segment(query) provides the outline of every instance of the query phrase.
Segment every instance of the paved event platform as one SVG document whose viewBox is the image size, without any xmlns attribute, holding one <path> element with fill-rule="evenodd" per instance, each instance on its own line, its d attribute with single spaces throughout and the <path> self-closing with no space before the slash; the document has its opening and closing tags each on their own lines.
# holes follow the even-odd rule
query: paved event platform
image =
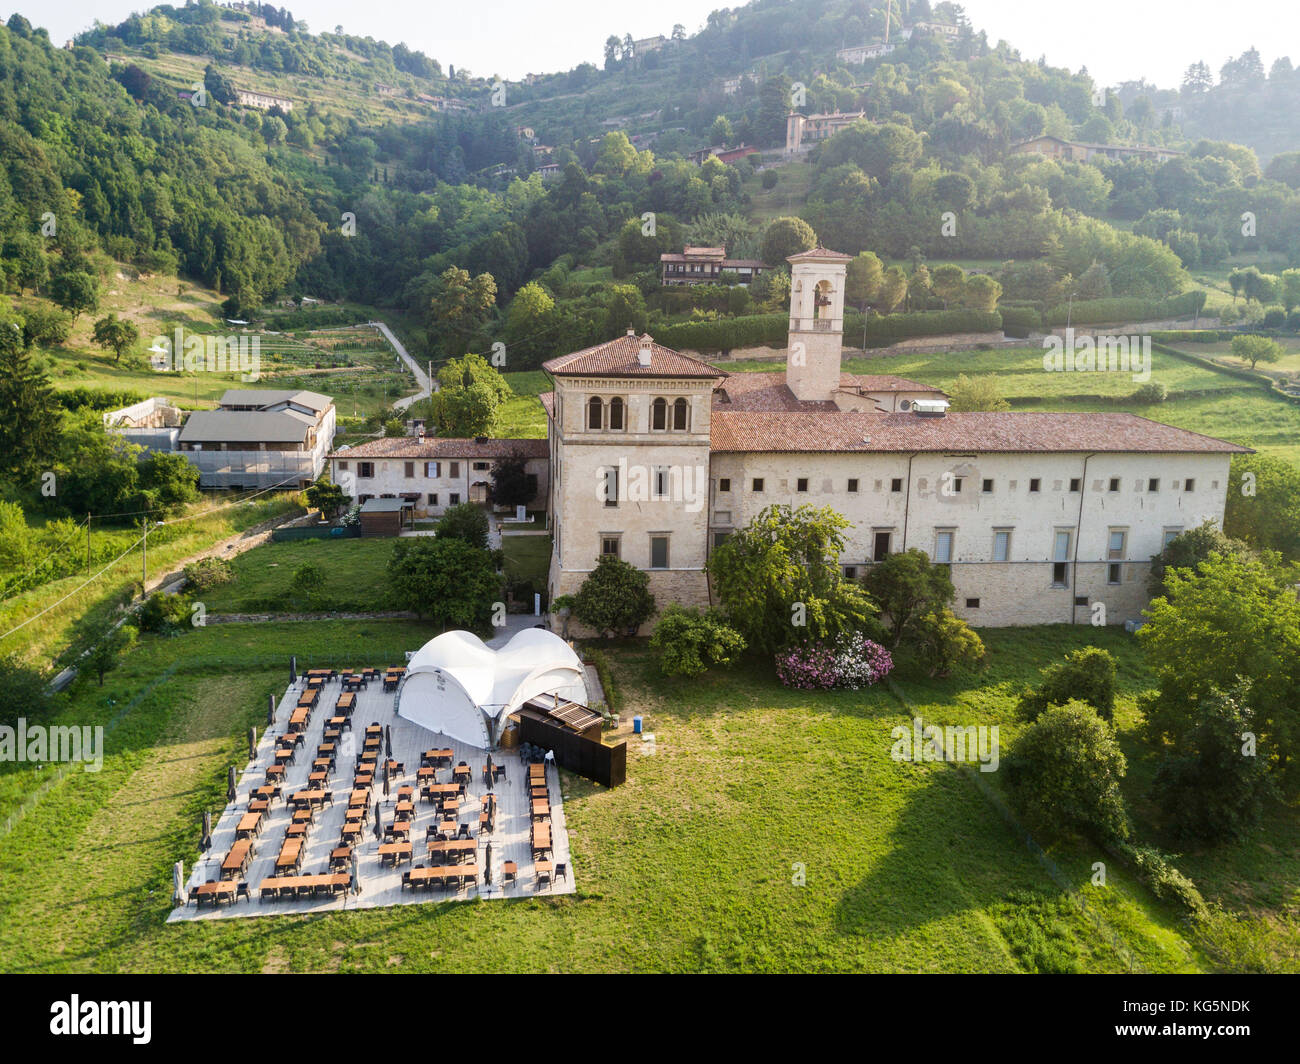
<svg viewBox="0 0 1300 1064">
<path fill-rule="evenodd" d="M 531 848 L 531 808 L 526 765 L 515 750 L 494 751 L 493 762 L 504 767 L 504 777 L 491 784 L 498 803 L 495 830 L 479 834 L 480 797 L 489 791 L 482 774 L 489 753 L 420 727 L 396 715 L 396 692 L 384 692 L 378 679 L 357 692 L 350 728 L 342 733 L 335 767 L 327 784 L 333 802 L 318 809 L 304 848 L 300 875 L 328 873 L 330 852 L 340 844 L 356 760 L 369 724 L 391 727 L 393 760 L 404 764 L 405 774 L 391 779 L 389 796 L 384 798 L 381 777 L 375 779 L 362 838 L 353 848 L 361 891 L 328 897 L 259 900 L 259 885 L 270 877 L 292 816 L 291 793 L 307 789 L 312 760 L 342 689 L 341 677 L 326 682 L 293 763 L 287 767 L 281 798 L 274 800 L 254 840 L 252 861 L 236 881 L 247 883 L 251 899 L 228 904 L 177 907 L 167 921 L 333 911 L 460 900 L 514 898 L 572 893 L 575 887 L 558 772 L 553 763 L 546 763 L 553 847 L 552 866 L 566 865 L 567 877 L 539 887 Z M 470 825 L 479 873 L 479 883 L 444 889 L 402 889 L 402 872 L 434 864 L 426 848 L 426 829 L 438 819 L 433 805 L 420 799 L 416 775 L 425 749 L 452 748 L 452 763 L 466 762 L 472 771 L 466 797 L 462 799 L 459 820 Z M 273 763 L 277 737 L 283 735 L 306 684 L 305 674 L 288 687 L 274 715 L 274 726 L 259 738 L 256 757 L 238 779 L 236 796 L 213 827 L 211 847 L 188 876 L 184 890 L 221 877 L 220 866 L 236 840 L 236 826 L 248 807 L 251 791 L 265 783 L 267 767 Z M 398 789 L 405 785 L 416 787 L 412 861 L 381 865 L 374 827 L 374 805 L 380 804 L 382 824 L 392 824 Z M 513 860 L 519 870 L 515 882 L 503 883 L 503 864 Z M 443 784 L 451 780 L 451 768 L 439 768 L 435 779 Z M 491 868 L 486 854 L 491 845 Z"/>
</svg>

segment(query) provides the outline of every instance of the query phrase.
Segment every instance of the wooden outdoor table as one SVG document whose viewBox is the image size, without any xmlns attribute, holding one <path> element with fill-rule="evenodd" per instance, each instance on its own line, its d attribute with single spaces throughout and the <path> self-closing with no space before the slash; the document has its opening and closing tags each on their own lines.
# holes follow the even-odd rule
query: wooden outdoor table
<svg viewBox="0 0 1300 1064">
<path fill-rule="evenodd" d="M 196 907 L 201 907 L 204 900 L 211 900 L 214 906 L 223 898 L 233 903 L 237 896 L 239 884 L 233 880 L 209 882 L 198 885 L 194 891 Z"/>
<path fill-rule="evenodd" d="M 350 875 L 345 873 L 298 876 L 280 876 L 264 879 L 259 886 L 259 895 L 261 900 L 277 897 L 282 894 L 296 896 L 300 890 L 307 888 L 315 893 L 323 889 L 335 894 L 345 892 L 350 884 Z"/>
<path fill-rule="evenodd" d="M 235 842 L 221 865 L 221 879 L 228 879 L 243 872 L 246 868 L 252 856 L 252 839 L 244 839 Z"/>
<path fill-rule="evenodd" d="M 548 788 L 542 787 L 531 787 L 530 797 L 533 799 L 549 799 L 549 792 Z"/>
<path fill-rule="evenodd" d="M 404 785 L 398 790 L 397 797 L 399 801 L 414 799 L 415 788 L 410 785 Z"/>
<path fill-rule="evenodd" d="M 342 729 L 347 727 L 349 722 L 348 718 L 342 715 L 329 718 L 326 722 L 327 726 Z"/>
<path fill-rule="evenodd" d="M 350 845 L 338 846 L 330 852 L 329 861 L 331 868 L 341 865 L 346 866 L 350 861 L 352 850 Z"/>
<path fill-rule="evenodd" d="M 552 850 L 551 834 L 549 828 L 539 827 L 534 834 L 531 846 L 534 854 Z"/>
<path fill-rule="evenodd" d="M 357 773 L 354 777 L 353 783 L 355 787 L 364 787 L 368 788 L 372 786 L 374 781 L 374 777 L 372 772 Z"/>
<path fill-rule="evenodd" d="M 297 791 L 292 795 L 291 800 L 295 805 L 300 805 L 305 804 L 309 806 L 314 806 L 318 804 L 323 805 L 329 793 L 324 790 L 312 789 L 308 790 Z"/>
<path fill-rule="evenodd" d="M 441 834 L 450 836 L 455 834 L 459 828 L 459 822 L 454 819 L 445 819 L 438 824 L 438 829 Z"/>
<path fill-rule="evenodd" d="M 423 759 L 433 762 L 450 762 L 454 756 L 454 750 L 449 748 L 431 748 L 422 755 Z"/>
<path fill-rule="evenodd" d="M 313 771 L 322 771 L 327 770 L 333 766 L 334 762 L 332 758 L 325 756 L 314 759 L 312 766 Z"/>
<path fill-rule="evenodd" d="M 309 822 L 299 822 L 289 825 L 286 829 L 286 839 L 305 840 L 311 826 Z"/>
<path fill-rule="evenodd" d="M 356 697 L 354 692 L 350 691 L 346 691 L 340 695 L 336 701 L 335 708 L 340 711 L 350 714 L 354 710 Z"/>
<path fill-rule="evenodd" d="M 295 758 L 295 751 L 292 749 L 276 749 L 274 756 L 274 761 L 277 766 L 285 766 L 292 763 Z"/>
<path fill-rule="evenodd" d="M 401 816 L 403 813 L 413 815 L 415 810 L 414 803 L 408 799 L 402 799 L 397 802 L 395 806 L 395 815 Z"/>
<path fill-rule="evenodd" d="M 248 812 L 263 814 L 269 812 L 270 804 L 269 800 L 262 798 L 257 798 L 249 801 L 248 806 Z"/>
<path fill-rule="evenodd" d="M 266 771 L 266 778 L 268 782 L 283 778 L 285 774 L 285 766 L 281 764 L 269 765 Z"/>
<path fill-rule="evenodd" d="M 373 750 L 377 752 L 382 743 L 382 739 L 378 735 L 364 739 L 363 749 L 367 751 Z"/>
<path fill-rule="evenodd" d="M 477 864 L 461 864 L 412 869 L 406 876 L 405 883 L 413 884 L 428 881 L 436 881 L 454 880 L 459 884 L 467 880 L 474 883 L 478 881 L 479 869 Z"/>
<path fill-rule="evenodd" d="M 346 822 L 340 832 L 340 837 L 343 842 L 349 844 L 363 836 L 365 824 L 362 821 Z"/>
<path fill-rule="evenodd" d="M 442 811 L 444 815 L 453 818 L 458 817 L 459 813 L 460 803 L 458 798 L 453 797 L 445 800 L 442 805 Z"/>
<path fill-rule="evenodd" d="M 314 787 L 324 785 L 328 783 L 328 772 L 321 770 L 309 774 L 308 779 L 309 785 Z"/>
<path fill-rule="evenodd" d="M 409 862 L 412 857 L 412 844 L 407 840 L 406 842 L 395 842 L 382 844 L 378 849 L 381 865 L 391 859 L 395 865 L 404 859 Z"/>
<path fill-rule="evenodd" d="M 301 860 L 303 840 L 296 838 L 286 838 L 280 852 L 277 857 L 275 865 L 276 869 L 287 868 L 296 868 Z"/>
<path fill-rule="evenodd" d="M 349 808 L 361 805 L 362 806 L 367 805 L 369 800 L 369 790 L 364 788 L 353 789 L 350 795 L 348 804 Z"/>
<path fill-rule="evenodd" d="M 553 879 L 553 862 L 545 860 L 539 860 L 535 862 L 535 872 L 536 876 L 539 880 L 544 874 L 549 880 Z"/>
<path fill-rule="evenodd" d="M 549 802 L 545 799 L 534 799 L 531 804 L 532 817 L 541 817 L 546 818 L 550 816 L 550 807 Z"/>
<path fill-rule="evenodd" d="M 476 853 L 478 844 L 477 840 L 471 839 L 457 839 L 446 841 L 430 840 L 426 845 L 431 858 L 436 854 L 447 855 L 455 854 L 459 855 Z"/>
<path fill-rule="evenodd" d="M 243 839 L 256 834 L 260 831 L 263 817 L 261 812 L 250 811 L 241 817 L 236 827 L 236 840 Z"/>
</svg>

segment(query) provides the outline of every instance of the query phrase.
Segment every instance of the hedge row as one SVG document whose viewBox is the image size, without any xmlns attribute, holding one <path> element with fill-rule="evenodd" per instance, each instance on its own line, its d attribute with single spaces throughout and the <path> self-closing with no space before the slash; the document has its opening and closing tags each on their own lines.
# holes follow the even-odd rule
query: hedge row
<svg viewBox="0 0 1300 1064">
<path fill-rule="evenodd" d="M 1148 300 L 1126 297 L 1075 301 L 1072 305 L 1062 304 L 1052 308 L 1045 316 L 1049 325 L 1065 325 L 1068 317 L 1069 323 L 1078 325 L 1133 322 L 1190 316 L 1196 312 L 1194 289 L 1165 300 Z"/>
<path fill-rule="evenodd" d="M 865 340 L 866 346 L 881 346 L 901 339 L 962 333 L 998 331 L 1003 327 L 1000 313 L 960 309 L 867 317 L 851 312 L 845 316 L 845 340 L 855 343 Z M 655 341 L 669 347 L 710 353 L 756 346 L 784 346 L 787 340 L 789 323 L 787 314 L 773 313 L 707 321 L 662 325 L 655 330 Z"/>
<path fill-rule="evenodd" d="M 1153 341 L 1167 343 L 1211 343 L 1231 340 L 1237 333 L 1232 330 L 1205 329 L 1207 330 L 1158 330 L 1151 333 Z"/>
<path fill-rule="evenodd" d="M 1042 316 L 1037 309 L 1027 306 L 1001 306 L 999 310 L 1002 321 L 1003 330 L 1008 337 L 1023 338 L 1042 328 Z"/>
</svg>

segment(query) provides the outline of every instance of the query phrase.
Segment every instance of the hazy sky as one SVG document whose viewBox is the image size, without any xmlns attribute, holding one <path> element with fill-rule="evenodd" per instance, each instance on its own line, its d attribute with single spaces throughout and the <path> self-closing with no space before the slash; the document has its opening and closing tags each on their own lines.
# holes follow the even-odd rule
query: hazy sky
<svg viewBox="0 0 1300 1064">
<path fill-rule="evenodd" d="M 1025 0 L 970 0 L 964 5 L 974 28 L 986 30 L 992 43 L 1005 38 L 1030 60 L 1045 54 L 1050 63 L 1076 70 L 1085 64 L 1096 79 L 1107 84 L 1144 77 L 1164 87 L 1176 87 L 1187 64 L 1203 58 L 1216 74 L 1223 62 L 1253 45 L 1261 50 L 1266 67 L 1289 48 L 1300 63 L 1300 3 L 1282 0 L 1094 0 L 1077 3 Z M 517 78 L 528 72 L 564 71 L 583 61 L 603 62 L 603 41 L 612 33 L 639 37 L 670 33 L 676 21 L 695 31 L 714 8 L 740 5 L 718 0 L 528 0 L 368 0 L 299 0 L 282 4 L 316 31 L 340 25 L 349 33 L 407 45 L 478 75 Z M 139 0 L 12 0 L 0 10 L 20 12 L 60 44 L 98 19 L 112 24 L 151 5 Z"/>
</svg>

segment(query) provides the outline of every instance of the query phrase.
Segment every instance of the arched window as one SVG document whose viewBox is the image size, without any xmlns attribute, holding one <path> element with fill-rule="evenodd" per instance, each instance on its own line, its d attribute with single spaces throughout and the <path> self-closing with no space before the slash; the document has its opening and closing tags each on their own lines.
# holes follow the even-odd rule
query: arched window
<svg viewBox="0 0 1300 1064">
<path fill-rule="evenodd" d="M 667 415 L 668 405 L 665 398 L 660 397 L 653 400 L 652 407 L 651 426 L 652 430 L 663 431 L 667 429 Z"/>
<path fill-rule="evenodd" d="M 688 416 L 688 402 L 684 397 L 680 397 L 675 400 L 673 408 L 673 429 L 677 431 L 685 431 L 687 428 Z"/>
<path fill-rule="evenodd" d="M 589 430 L 600 430 L 603 424 L 602 413 L 602 403 L 599 397 L 592 397 L 587 404 L 588 408 L 588 412 L 587 421 Z"/>
<path fill-rule="evenodd" d="M 609 407 L 609 429 L 613 431 L 622 431 L 624 428 L 624 401 L 619 397 L 615 397 L 610 400 Z"/>
</svg>

